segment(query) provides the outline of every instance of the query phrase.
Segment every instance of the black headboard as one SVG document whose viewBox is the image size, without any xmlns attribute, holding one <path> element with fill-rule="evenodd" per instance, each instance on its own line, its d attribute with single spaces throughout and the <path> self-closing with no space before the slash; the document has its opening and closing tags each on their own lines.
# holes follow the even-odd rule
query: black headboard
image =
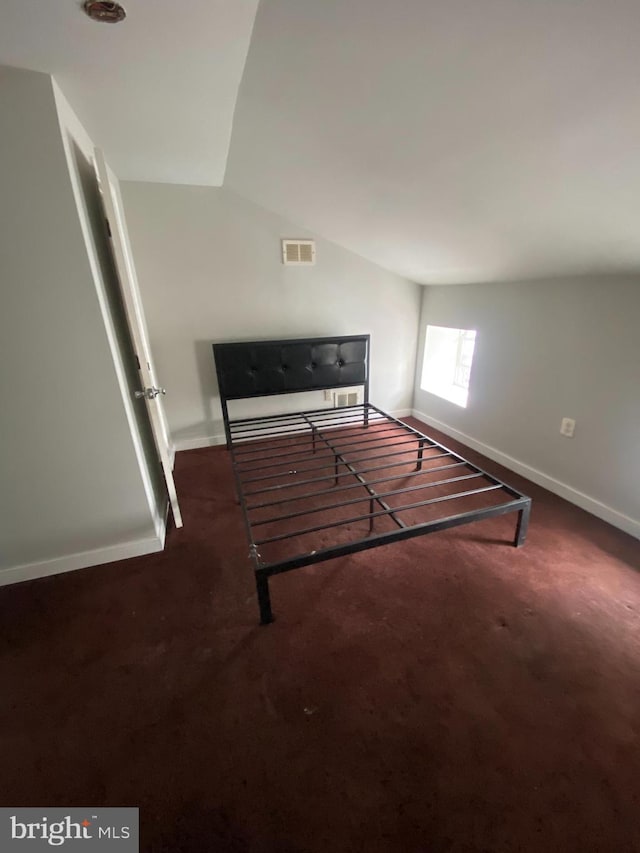
<svg viewBox="0 0 640 853">
<path fill-rule="evenodd" d="M 364 386 L 364 402 L 368 403 L 370 335 L 358 335 L 244 342 L 222 343 L 212 344 L 224 419 L 228 439 L 228 424 L 227 401 L 231 400 L 360 385 Z"/>
</svg>

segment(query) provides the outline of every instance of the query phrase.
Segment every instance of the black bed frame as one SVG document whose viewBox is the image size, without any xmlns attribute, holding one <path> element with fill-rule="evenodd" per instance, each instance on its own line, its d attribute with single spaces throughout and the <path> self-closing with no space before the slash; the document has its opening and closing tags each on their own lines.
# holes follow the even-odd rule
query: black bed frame
<svg viewBox="0 0 640 853">
<path fill-rule="evenodd" d="M 518 512 L 514 546 L 524 545 L 529 522 L 531 499 L 419 431 L 388 414 L 369 402 L 369 335 L 358 335 L 213 344 L 226 439 L 254 566 L 261 624 L 273 622 L 268 579 L 273 575 L 360 551 L 511 512 Z M 228 401 L 275 395 L 352 387 L 363 387 L 363 404 L 337 409 L 330 408 L 230 420 Z M 369 532 L 366 537 L 300 553 L 273 562 L 263 561 L 259 546 L 369 519 Z M 393 472 L 412 445 L 415 451 L 415 474 L 445 470 L 444 479 L 428 484 L 433 486 L 461 482 L 461 492 L 391 507 L 385 498 L 428 488 L 423 483 L 389 491 L 383 484 L 401 477 Z M 399 516 L 402 511 L 493 490 L 502 490 L 509 497 L 504 502 L 416 524 L 408 524 Z M 258 539 L 254 532 L 266 521 L 252 519 L 252 513 L 273 507 L 277 514 L 268 519 L 269 523 L 291 521 L 317 511 L 341 509 L 368 499 L 369 510 L 328 524 L 305 526 L 274 536 Z M 377 445 L 378 438 L 358 439 L 363 427 L 375 426 L 378 431 L 397 431 L 392 444 Z M 295 502 L 330 494 L 335 497 L 333 503 L 309 510 L 295 510 Z M 332 472 L 317 475 L 327 464 L 300 468 L 300 463 L 316 461 L 319 447 L 323 458 L 332 460 Z M 374 519 L 384 516 L 394 521 L 395 529 L 373 534 Z M 289 485 L 272 483 L 282 473 L 303 476 Z M 490 485 L 468 490 L 466 481 L 481 476 Z M 312 490 L 286 497 L 286 488 L 310 485 Z M 294 470 L 268 474 L 264 472 L 279 466 L 295 466 Z M 366 452 L 381 451 L 357 460 L 348 454 L 362 452 L 364 443 Z M 427 458 L 443 461 L 435 468 L 422 468 Z M 349 491 L 366 489 L 366 497 L 349 498 Z M 294 503 L 294 511 L 282 513 L 278 508 Z M 358 462 L 366 462 L 366 468 L 356 467 Z"/>
</svg>

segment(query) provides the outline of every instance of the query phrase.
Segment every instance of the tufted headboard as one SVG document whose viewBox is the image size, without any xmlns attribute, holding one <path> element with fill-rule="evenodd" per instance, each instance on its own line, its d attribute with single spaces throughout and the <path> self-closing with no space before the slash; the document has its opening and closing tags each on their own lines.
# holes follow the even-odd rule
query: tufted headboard
<svg viewBox="0 0 640 853">
<path fill-rule="evenodd" d="M 257 397 L 360 385 L 364 386 L 364 402 L 368 403 L 370 335 L 347 336 L 223 343 L 212 344 L 226 432 L 228 437 L 228 422 L 227 401 Z"/>
</svg>

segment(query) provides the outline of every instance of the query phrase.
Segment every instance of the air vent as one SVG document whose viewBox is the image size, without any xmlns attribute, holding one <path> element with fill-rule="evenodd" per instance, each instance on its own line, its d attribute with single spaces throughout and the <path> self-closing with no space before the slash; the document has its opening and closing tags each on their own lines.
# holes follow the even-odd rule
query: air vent
<svg viewBox="0 0 640 853">
<path fill-rule="evenodd" d="M 284 265 L 311 265 L 315 264 L 315 242 L 312 240 L 302 240 L 282 239 L 282 260 Z"/>
<path fill-rule="evenodd" d="M 360 391 L 334 391 L 334 407 L 341 408 L 352 406 L 360 405 Z"/>
</svg>

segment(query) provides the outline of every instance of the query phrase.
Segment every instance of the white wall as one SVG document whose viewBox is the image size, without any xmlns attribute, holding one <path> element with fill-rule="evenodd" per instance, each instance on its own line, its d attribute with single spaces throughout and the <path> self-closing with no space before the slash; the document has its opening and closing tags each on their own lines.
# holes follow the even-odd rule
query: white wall
<svg viewBox="0 0 640 853">
<path fill-rule="evenodd" d="M 124 182 L 122 191 L 158 375 L 168 390 L 166 409 L 177 449 L 211 443 L 222 438 L 221 414 L 211 347 L 211 342 L 319 335 L 371 333 L 371 400 L 389 410 L 408 412 L 411 406 L 421 288 L 325 240 L 317 239 L 317 265 L 307 268 L 282 266 L 280 254 L 280 238 L 316 236 L 225 189 Z M 271 398 L 280 409 L 286 398 Z"/>
<path fill-rule="evenodd" d="M 420 389 L 420 369 L 416 370 L 415 413 L 512 468 L 630 532 L 640 537 L 640 277 L 601 277 L 516 283 L 424 288 L 417 365 L 422 365 L 426 324 L 478 330 L 466 410 Z M 577 420 L 575 438 L 567 439 L 559 433 L 561 419 L 566 416 Z"/>
<path fill-rule="evenodd" d="M 65 156 L 51 77 L 38 73 L 0 67 L 0 212 L 0 271 L 3 293 L 0 327 L 2 355 L 0 359 L 0 492 L 0 583 L 98 563 L 151 549 L 157 537 L 134 447 L 84 238 Z"/>
</svg>

